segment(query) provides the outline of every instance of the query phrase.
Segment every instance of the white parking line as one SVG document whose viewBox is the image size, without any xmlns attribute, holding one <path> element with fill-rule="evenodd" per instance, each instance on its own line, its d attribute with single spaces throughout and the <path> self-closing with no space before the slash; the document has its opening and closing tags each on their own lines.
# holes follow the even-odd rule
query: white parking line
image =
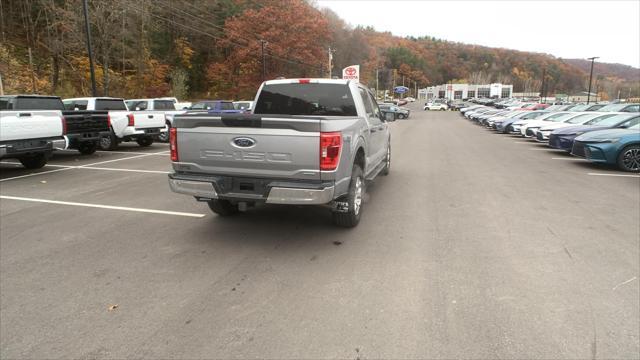
<svg viewBox="0 0 640 360">
<path fill-rule="evenodd" d="M 640 178 L 640 175 L 622 174 L 604 173 L 588 173 L 588 175 L 595 176 L 602 176 L 621 177 L 625 177 Z"/>
<path fill-rule="evenodd" d="M 139 155 L 146 155 L 144 154 L 162 156 L 167 155 L 170 151 L 166 151 L 155 153 L 136 152 L 132 151 L 107 151 L 97 150 L 96 153 L 102 153 L 109 154 L 107 153 L 118 154 Z M 56 150 L 57 153 L 59 151 L 64 152 L 76 152 L 77 154 L 77 150 Z"/>
<path fill-rule="evenodd" d="M 150 209 L 136 208 L 95 204 L 72 202 L 59 201 L 42 199 L 19 197 L 0 195 L 0 199 L 14 200 L 23 201 L 45 203 L 60 205 L 77 206 L 83 207 L 100 208 L 105 209 L 126 211 L 158 214 L 180 216 L 200 218 L 205 217 L 205 214 L 201 214 L 181 212 L 170 211 Z"/>
<path fill-rule="evenodd" d="M 89 164 L 78 166 L 72 166 L 54 170 L 46 171 L 24 175 L 2 179 L 0 181 L 1 182 L 23 178 L 45 174 L 62 171 L 74 169 L 91 167 L 97 165 L 114 162 L 145 157 L 155 155 L 162 154 L 163 152 L 157 153 L 150 153 L 146 154 L 127 157 L 123 158 L 104 161 Z M 60 167 L 64 165 L 46 165 L 51 166 Z M 120 171 L 126 171 L 125 169 Z"/>
<path fill-rule="evenodd" d="M 582 158 L 568 157 L 563 157 L 561 158 L 557 157 L 553 157 L 550 159 L 556 160 L 560 160 L 577 161 L 585 161 L 587 160 Z"/>
</svg>

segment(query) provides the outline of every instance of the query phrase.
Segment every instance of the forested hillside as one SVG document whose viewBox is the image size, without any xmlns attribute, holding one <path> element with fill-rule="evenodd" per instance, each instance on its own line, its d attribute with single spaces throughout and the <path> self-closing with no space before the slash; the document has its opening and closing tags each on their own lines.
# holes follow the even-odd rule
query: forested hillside
<svg viewBox="0 0 640 360">
<path fill-rule="evenodd" d="M 361 64 L 362 81 L 374 87 L 377 69 L 380 88 L 391 88 L 396 68 L 396 83 L 421 86 L 467 81 L 484 83 L 495 81 L 514 84 L 515 91 L 540 91 L 543 69 L 547 78 L 548 94 L 586 90 L 588 76 L 581 62 L 556 58 L 550 55 L 484 47 L 444 41 L 429 37 L 405 38 L 363 27 L 351 28 L 334 13 L 303 0 L 196 0 L 88 0 L 99 94 L 127 97 L 171 95 L 185 99 L 210 98 L 251 98 L 262 78 L 264 51 L 266 78 L 328 76 L 329 48 L 333 50 L 333 74 L 338 76 L 343 66 Z M 89 70 L 81 0 L 0 0 L 1 23 L 0 69 L 6 93 L 49 93 L 70 96 L 90 94 Z M 619 89 L 626 95 L 629 88 L 634 96 L 639 96 L 640 70 L 632 68 L 620 72 L 598 63 L 596 70 L 599 91 L 615 97 Z"/>
</svg>

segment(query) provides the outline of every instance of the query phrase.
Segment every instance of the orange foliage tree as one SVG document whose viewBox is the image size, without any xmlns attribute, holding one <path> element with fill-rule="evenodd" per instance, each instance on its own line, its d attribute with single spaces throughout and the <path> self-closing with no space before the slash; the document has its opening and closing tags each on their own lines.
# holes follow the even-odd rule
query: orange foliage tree
<svg viewBox="0 0 640 360">
<path fill-rule="evenodd" d="M 261 7 L 247 9 L 238 15 L 227 20 L 225 24 L 224 39 L 217 44 L 228 50 L 225 58 L 208 65 L 207 77 L 211 84 L 211 91 L 214 95 L 232 98 L 252 98 L 262 79 L 261 40 L 266 42 L 267 79 L 279 76 L 292 77 L 298 76 L 303 77 L 320 76 L 327 62 L 326 47 L 330 39 L 328 23 L 319 11 L 305 2 L 293 0 L 269 0 L 261 3 Z M 252 37 L 240 34 L 254 34 Z"/>
</svg>

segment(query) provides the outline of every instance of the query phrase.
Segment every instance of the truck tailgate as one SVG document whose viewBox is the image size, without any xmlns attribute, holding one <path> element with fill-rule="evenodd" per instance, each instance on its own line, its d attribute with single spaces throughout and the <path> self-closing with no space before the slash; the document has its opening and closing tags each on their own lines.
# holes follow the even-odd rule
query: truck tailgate
<svg viewBox="0 0 640 360">
<path fill-rule="evenodd" d="M 165 116 L 163 112 L 157 111 L 137 111 L 132 113 L 134 116 L 136 129 L 155 128 L 163 128 L 165 125 Z"/>
<path fill-rule="evenodd" d="M 22 110 L 18 111 L 4 111 L 0 112 L 0 141 L 6 141 L 24 139 L 51 138 L 51 137 L 62 136 L 62 127 L 61 112 L 56 110 Z"/>
<path fill-rule="evenodd" d="M 320 119 L 308 117 L 282 116 L 273 117 L 256 115 L 231 114 L 219 116 L 203 114 L 176 115 L 173 126 L 177 128 L 177 143 L 179 160 L 173 164 L 177 172 L 216 174 L 257 178 L 275 178 L 309 180 L 320 180 L 319 155 Z"/>
</svg>

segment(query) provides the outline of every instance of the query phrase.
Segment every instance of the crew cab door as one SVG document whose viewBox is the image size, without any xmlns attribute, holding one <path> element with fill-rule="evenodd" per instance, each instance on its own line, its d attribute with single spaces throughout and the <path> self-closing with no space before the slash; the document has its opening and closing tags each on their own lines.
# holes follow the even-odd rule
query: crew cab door
<svg viewBox="0 0 640 360">
<path fill-rule="evenodd" d="M 382 119 L 382 115 L 372 94 L 366 89 L 359 86 L 358 89 L 363 101 L 366 113 L 366 118 L 369 128 L 369 141 L 368 148 L 369 156 L 367 160 L 367 168 L 365 172 L 371 171 L 385 158 L 388 136 L 388 126 Z"/>
</svg>

